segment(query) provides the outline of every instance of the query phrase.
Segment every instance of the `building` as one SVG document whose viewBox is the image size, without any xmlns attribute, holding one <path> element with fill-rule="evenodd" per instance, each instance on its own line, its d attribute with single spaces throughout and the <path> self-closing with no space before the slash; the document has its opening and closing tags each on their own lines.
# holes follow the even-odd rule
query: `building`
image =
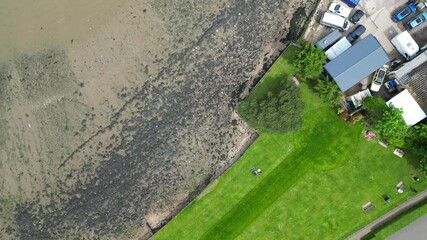
<svg viewBox="0 0 427 240">
<path fill-rule="evenodd" d="M 388 56 L 376 38 L 371 33 L 369 35 L 335 58 L 324 66 L 326 72 L 338 85 L 340 89 L 344 92 L 371 74 L 379 68 L 390 61 Z"/>
<path fill-rule="evenodd" d="M 412 126 L 416 124 L 420 121 L 427 117 L 425 113 L 418 104 L 416 100 L 411 95 L 408 90 L 404 90 L 387 102 L 387 105 L 393 105 L 394 107 L 399 108 L 403 110 L 402 116 L 408 126 Z"/>
</svg>

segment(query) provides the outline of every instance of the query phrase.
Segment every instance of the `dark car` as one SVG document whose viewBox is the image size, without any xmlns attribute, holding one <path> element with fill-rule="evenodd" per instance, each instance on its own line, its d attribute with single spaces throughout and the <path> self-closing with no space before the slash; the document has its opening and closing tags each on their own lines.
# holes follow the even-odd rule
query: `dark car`
<svg viewBox="0 0 427 240">
<path fill-rule="evenodd" d="M 358 39 L 366 30 L 366 28 L 362 25 L 358 25 L 352 32 L 348 34 L 347 39 L 350 43 L 352 43 Z"/>
<path fill-rule="evenodd" d="M 410 4 L 407 5 L 397 13 L 393 16 L 392 20 L 395 22 L 397 22 L 402 21 L 402 20 L 410 15 L 416 11 L 416 7 L 415 5 L 410 3 Z"/>
<path fill-rule="evenodd" d="M 355 23 L 356 23 L 363 17 L 365 13 L 361 10 L 357 10 L 350 19 L 350 22 Z"/>
<path fill-rule="evenodd" d="M 398 58 L 396 58 L 392 60 L 390 64 L 390 69 L 393 71 L 399 69 L 402 65 L 402 61 Z"/>
</svg>

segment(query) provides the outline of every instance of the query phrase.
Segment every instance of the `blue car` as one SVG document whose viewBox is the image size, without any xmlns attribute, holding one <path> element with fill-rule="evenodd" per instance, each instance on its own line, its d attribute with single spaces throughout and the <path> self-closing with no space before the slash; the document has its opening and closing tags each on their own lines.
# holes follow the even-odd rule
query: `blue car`
<svg viewBox="0 0 427 240">
<path fill-rule="evenodd" d="M 427 12 L 424 12 L 418 15 L 407 23 L 408 28 L 411 29 L 412 29 L 420 25 L 425 22 L 427 22 Z"/>
<path fill-rule="evenodd" d="M 408 5 L 397 13 L 396 13 L 392 19 L 394 22 L 398 22 L 403 20 L 403 19 L 407 17 L 416 11 L 416 6 L 413 4 L 408 4 Z"/>
</svg>

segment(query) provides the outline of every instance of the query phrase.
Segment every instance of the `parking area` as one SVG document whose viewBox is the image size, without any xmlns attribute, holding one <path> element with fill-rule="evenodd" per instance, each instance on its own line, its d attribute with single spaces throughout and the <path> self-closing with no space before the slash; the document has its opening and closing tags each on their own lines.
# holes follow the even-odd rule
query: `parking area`
<svg viewBox="0 0 427 240">
<path fill-rule="evenodd" d="M 404 31 L 408 31 L 412 37 L 421 48 L 427 44 L 427 23 L 410 30 L 405 28 L 405 25 L 412 19 L 420 13 L 419 11 L 410 15 L 401 22 L 396 23 L 392 21 L 392 16 L 408 4 L 408 0 L 361 0 L 355 9 L 352 10 L 351 17 L 358 8 L 365 12 L 365 16 L 356 24 L 352 24 L 348 30 L 342 33 L 342 36 L 347 36 L 359 24 L 365 26 L 366 30 L 355 43 L 356 43 L 370 34 L 374 35 L 386 52 L 390 59 L 398 58 L 404 61 L 404 59 L 398 52 L 391 42 L 391 41 L 395 36 Z M 320 4 L 313 21 L 305 35 L 306 39 L 313 44 L 333 31 L 333 29 L 319 24 L 320 19 L 323 13 L 327 10 L 330 3 L 335 2 L 345 5 L 344 3 L 338 0 L 323 0 Z M 372 75 L 360 81 L 360 84 L 353 87 L 345 92 L 346 95 L 351 95 L 360 91 L 360 86 L 366 86 L 371 84 Z"/>
</svg>

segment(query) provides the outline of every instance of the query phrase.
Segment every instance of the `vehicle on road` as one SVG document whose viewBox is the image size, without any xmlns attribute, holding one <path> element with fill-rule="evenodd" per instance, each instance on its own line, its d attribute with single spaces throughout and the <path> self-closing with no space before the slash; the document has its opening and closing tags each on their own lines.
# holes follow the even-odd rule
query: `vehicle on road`
<svg viewBox="0 0 427 240">
<path fill-rule="evenodd" d="M 350 23 L 349 25 L 348 19 L 345 18 L 337 14 L 331 12 L 325 11 L 327 12 L 324 12 L 320 21 L 320 24 L 336 29 L 339 29 L 340 31 L 344 31 L 348 30 Z"/>
<path fill-rule="evenodd" d="M 351 9 L 341 4 L 334 2 L 332 3 L 331 3 L 328 10 L 339 15 L 343 17 L 348 18 L 351 12 Z"/>
<path fill-rule="evenodd" d="M 366 30 L 366 28 L 362 25 L 358 25 L 349 35 L 348 33 L 347 40 L 351 43 L 352 43 L 356 41 Z"/>
<path fill-rule="evenodd" d="M 422 12 L 424 13 L 421 13 L 412 19 L 407 23 L 407 27 L 410 29 L 412 29 L 418 26 L 419 26 L 424 23 L 427 22 L 427 12 Z"/>
<path fill-rule="evenodd" d="M 374 75 L 370 89 L 373 92 L 378 92 L 380 89 L 382 85 L 388 70 L 389 66 L 388 65 L 384 65 L 376 71 Z"/>
<path fill-rule="evenodd" d="M 410 3 L 410 4 L 407 5 L 402 9 L 394 15 L 393 16 L 392 20 L 395 22 L 397 22 L 401 21 L 416 11 L 416 7 L 415 5 Z"/>
<path fill-rule="evenodd" d="M 362 10 L 358 9 L 352 16 L 350 19 L 350 22 L 355 23 L 356 23 L 363 17 L 365 13 Z"/>
</svg>

